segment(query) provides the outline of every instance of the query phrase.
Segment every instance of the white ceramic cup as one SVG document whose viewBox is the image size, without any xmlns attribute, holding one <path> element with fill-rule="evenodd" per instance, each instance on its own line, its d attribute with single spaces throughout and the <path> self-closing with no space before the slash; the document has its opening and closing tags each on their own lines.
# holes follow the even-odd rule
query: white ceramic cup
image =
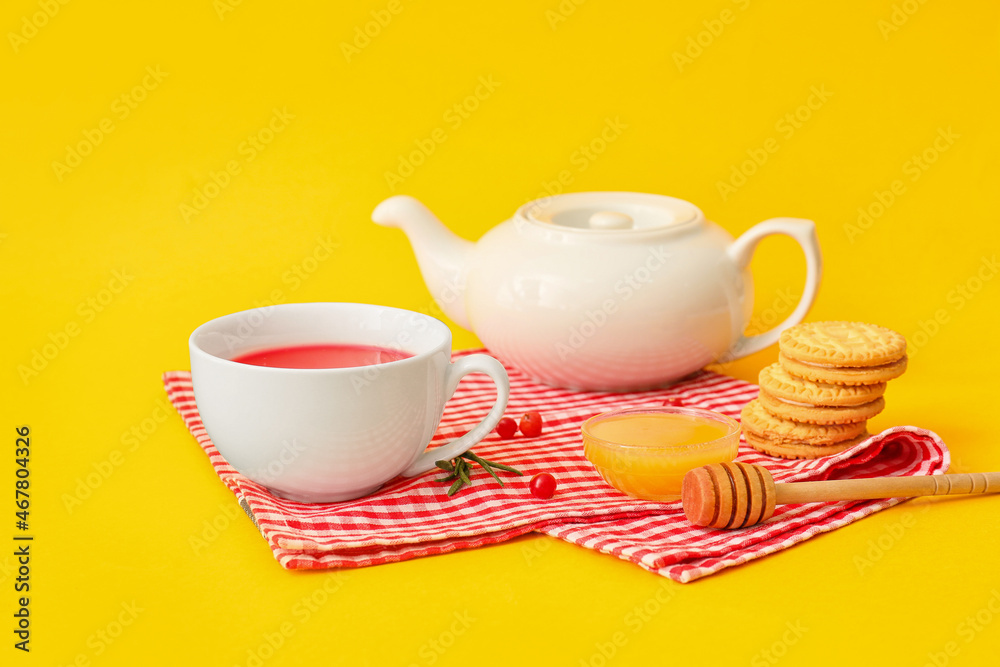
<svg viewBox="0 0 1000 667">
<path fill-rule="evenodd" d="M 301 303 L 263 307 L 223 316 L 196 328 L 189 340 L 193 386 L 198 409 L 209 436 L 224 458 L 243 475 L 267 487 L 275 495 L 303 502 L 338 502 L 370 494 L 396 475 L 413 476 L 433 469 L 436 461 L 461 455 L 493 430 L 504 413 L 509 395 L 508 377 L 501 363 L 484 354 L 473 354 L 451 363 L 451 332 L 445 324 L 429 316 L 395 308 L 353 303 Z M 376 365 L 327 369 L 295 369 L 255 366 L 230 360 L 258 349 L 310 344 L 346 344 L 379 346 L 413 354 L 408 358 Z M 488 374 L 497 386 L 497 400 L 485 418 L 463 437 L 425 452 L 439 425 L 445 405 L 465 375 L 477 372 Z"/>
</svg>

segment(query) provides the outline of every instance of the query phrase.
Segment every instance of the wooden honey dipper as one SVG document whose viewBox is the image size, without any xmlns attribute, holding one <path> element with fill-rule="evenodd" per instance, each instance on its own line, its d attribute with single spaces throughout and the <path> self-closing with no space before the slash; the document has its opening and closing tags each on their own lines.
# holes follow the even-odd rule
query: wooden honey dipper
<svg viewBox="0 0 1000 667">
<path fill-rule="evenodd" d="M 718 528 L 741 528 L 757 524 L 771 517 L 776 505 L 831 501 L 843 501 L 932 495 L 973 494 L 1000 492 L 1000 472 L 890 477 L 787 483 L 775 483 L 769 471 L 761 466 L 739 462 L 706 465 L 690 471 L 684 477 L 682 487 L 682 503 L 686 517 L 695 525 Z"/>
</svg>

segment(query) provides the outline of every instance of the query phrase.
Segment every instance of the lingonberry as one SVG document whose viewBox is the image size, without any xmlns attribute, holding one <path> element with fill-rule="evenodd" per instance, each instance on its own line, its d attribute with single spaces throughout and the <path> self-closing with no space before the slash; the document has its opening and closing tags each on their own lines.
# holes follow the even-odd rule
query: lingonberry
<svg viewBox="0 0 1000 667">
<path fill-rule="evenodd" d="M 521 417 L 519 425 L 520 430 L 523 435 L 530 438 L 537 437 L 542 433 L 542 416 L 537 412 L 533 411 L 525 414 Z"/>
<path fill-rule="evenodd" d="M 517 422 L 513 419 L 508 417 L 505 417 L 500 419 L 495 429 L 501 439 L 510 439 L 514 436 L 518 428 Z"/>
<path fill-rule="evenodd" d="M 549 473 L 540 473 L 533 476 L 529 483 L 529 489 L 532 495 L 540 499 L 546 500 L 552 498 L 555 492 L 557 484 L 555 478 Z"/>
</svg>

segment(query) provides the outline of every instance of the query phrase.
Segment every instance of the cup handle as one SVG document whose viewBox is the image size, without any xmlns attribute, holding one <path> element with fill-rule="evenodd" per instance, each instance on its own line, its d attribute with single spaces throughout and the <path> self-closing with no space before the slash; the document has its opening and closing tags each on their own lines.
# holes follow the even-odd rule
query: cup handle
<svg viewBox="0 0 1000 667">
<path fill-rule="evenodd" d="M 802 321 L 816 298 L 822 272 L 822 259 L 814 222 L 809 220 L 792 218 L 774 218 L 757 224 L 741 236 L 727 249 L 727 253 L 740 272 L 747 267 L 758 244 L 767 236 L 774 234 L 784 234 L 794 239 L 801 247 L 806 257 L 807 271 L 803 294 L 793 312 L 782 322 L 771 329 L 758 335 L 746 336 L 741 333 L 728 352 L 718 360 L 726 363 L 761 350 L 777 342 L 782 331 Z"/>
<path fill-rule="evenodd" d="M 497 390 L 497 400 L 485 418 L 466 434 L 451 442 L 423 453 L 401 474 L 406 477 L 415 476 L 435 468 L 435 461 L 453 459 L 469 450 L 495 428 L 505 411 L 509 397 L 509 382 L 506 370 L 496 359 L 484 354 L 474 354 L 460 358 L 449 365 L 445 380 L 446 401 L 452 397 L 463 377 L 472 373 L 479 372 L 487 374 L 495 383 Z"/>
</svg>

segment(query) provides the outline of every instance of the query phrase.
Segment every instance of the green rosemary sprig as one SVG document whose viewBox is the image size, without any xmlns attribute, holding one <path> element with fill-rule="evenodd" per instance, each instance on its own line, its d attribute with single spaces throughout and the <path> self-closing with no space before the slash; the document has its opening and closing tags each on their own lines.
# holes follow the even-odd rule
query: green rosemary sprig
<svg viewBox="0 0 1000 667">
<path fill-rule="evenodd" d="M 500 470 L 523 476 L 522 472 L 512 467 L 482 458 L 470 451 L 469 451 L 449 461 L 445 460 L 439 460 L 435 462 L 435 466 L 450 474 L 437 480 L 441 482 L 453 482 L 446 495 L 451 496 L 467 485 L 471 486 L 472 468 L 470 461 L 479 465 L 495 479 L 501 487 L 505 485 L 494 470 Z"/>
</svg>

